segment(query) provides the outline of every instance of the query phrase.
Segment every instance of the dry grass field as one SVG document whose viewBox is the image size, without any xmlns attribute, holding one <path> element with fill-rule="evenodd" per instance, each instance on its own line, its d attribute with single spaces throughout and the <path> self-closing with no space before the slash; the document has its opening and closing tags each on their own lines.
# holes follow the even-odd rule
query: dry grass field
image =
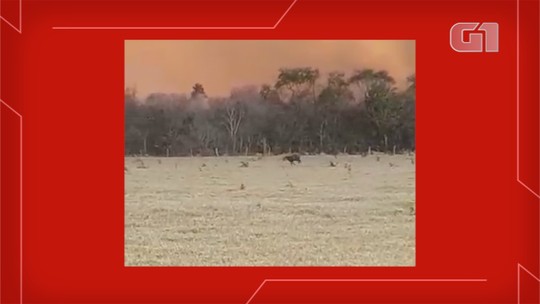
<svg viewBox="0 0 540 304">
<path fill-rule="evenodd" d="M 376 155 L 360 156 L 338 155 L 302 156 L 302 163 L 292 166 L 280 156 L 263 157 L 241 157 L 125 158 L 125 266 L 415 266 L 415 215 L 412 209 L 415 205 L 415 166 L 409 155 Z M 333 168 L 329 162 L 337 162 Z"/>
</svg>

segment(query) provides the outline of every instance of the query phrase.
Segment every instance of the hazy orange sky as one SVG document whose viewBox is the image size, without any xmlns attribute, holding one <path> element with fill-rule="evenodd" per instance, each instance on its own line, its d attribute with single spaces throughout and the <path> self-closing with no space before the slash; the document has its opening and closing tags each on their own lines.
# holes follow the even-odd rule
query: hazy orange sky
<svg viewBox="0 0 540 304">
<path fill-rule="evenodd" d="M 411 40 L 284 40 L 126 40 L 125 45 L 125 87 L 136 87 L 139 96 L 143 97 L 153 92 L 170 93 L 189 93 L 194 83 L 202 83 L 208 96 L 228 96 L 232 88 L 248 85 L 274 84 L 280 67 L 303 67 L 308 66 L 319 68 L 321 75 L 334 71 L 342 71 L 348 74 L 354 70 L 363 68 L 386 69 L 400 85 L 404 84 L 406 77 L 415 72 L 415 42 Z"/>
</svg>

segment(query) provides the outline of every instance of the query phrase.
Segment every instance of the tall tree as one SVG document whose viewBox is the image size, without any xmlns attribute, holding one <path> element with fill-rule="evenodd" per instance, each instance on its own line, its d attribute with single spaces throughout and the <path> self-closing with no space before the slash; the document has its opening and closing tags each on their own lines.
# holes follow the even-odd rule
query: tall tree
<svg viewBox="0 0 540 304">
<path fill-rule="evenodd" d="M 324 150 L 323 146 L 325 146 L 324 140 L 327 138 L 332 146 L 332 150 L 336 150 L 336 138 L 339 132 L 339 128 L 341 111 L 348 105 L 350 105 L 353 99 L 353 95 L 349 88 L 349 84 L 345 78 L 345 74 L 341 72 L 333 72 L 329 74 L 326 87 L 321 92 L 317 100 L 315 110 L 316 114 L 315 118 L 317 121 L 317 134 L 320 152 Z"/>
<path fill-rule="evenodd" d="M 207 97 L 207 96 L 204 89 L 203 85 L 199 83 L 197 83 L 193 86 L 192 90 L 191 95 L 192 98 L 203 97 Z"/>
<path fill-rule="evenodd" d="M 415 128 L 416 120 L 415 122 L 416 114 L 416 78 L 414 74 L 407 78 L 407 88 L 404 94 L 403 99 L 403 111 L 401 117 L 401 127 L 402 125 L 401 135 L 403 143 L 410 148 L 415 149 Z"/>
<path fill-rule="evenodd" d="M 394 78 L 389 75 L 387 71 L 375 71 L 371 69 L 363 69 L 361 70 L 356 70 L 353 74 L 349 79 L 349 83 L 354 84 L 360 89 L 363 94 L 364 99 L 371 98 L 369 97 L 377 98 L 377 96 L 373 96 L 373 94 L 387 94 L 394 89 L 395 82 Z"/>
<path fill-rule="evenodd" d="M 398 123 L 398 119 L 401 106 L 395 97 L 395 80 L 389 75 L 387 71 L 375 71 L 371 69 L 365 69 L 363 70 L 358 70 L 349 78 L 349 82 L 355 84 L 363 90 L 364 96 L 365 109 L 370 120 L 375 129 L 377 141 L 381 141 L 385 151 L 389 147 L 389 137 L 394 132 Z"/>
<path fill-rule="evenodd" d="M 303 67 L 299 68 L 283 68 L 279 70 L 278 79 L 274 87 L 279 90 L 283 88 L 287 89 L 291 95 L 290 95 L 292 100 L 308 92 L 311 92 L 314 101 L 316 97 L 315 94 L 315 84 L 319 76 L 319 70 L 314 68 L 308 67 Z"/>
</svg>

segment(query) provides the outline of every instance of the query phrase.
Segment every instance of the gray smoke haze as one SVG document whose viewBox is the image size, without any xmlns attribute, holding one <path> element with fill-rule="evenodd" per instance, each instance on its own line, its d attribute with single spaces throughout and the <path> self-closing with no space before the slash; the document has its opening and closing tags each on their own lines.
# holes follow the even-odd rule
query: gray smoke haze
<svg viewBox="0 0 540 304">
<path fill-rule="evenodd" d="M 125 45 L 125 87 L 136 87 L 139 96 L 144 97 L 152 92 L 173 93 L 189 93 L 196 82 L 202 83 L 208 96 L 228 96 L 232 89 L 249 85 L 273 84 L 278 76 L 278 69 L 285 67 L 298 67 L 311 66 L 319 69 L 322 75 L 335 71 L 342 71 L 348 74 L 357 69 L 367 68 L 387 70 L 396 80 L 399 86 L 403 86 L 407 77 L 415 72 L 415 41 L 411 40 L 126 40 Z"/>
</svg>

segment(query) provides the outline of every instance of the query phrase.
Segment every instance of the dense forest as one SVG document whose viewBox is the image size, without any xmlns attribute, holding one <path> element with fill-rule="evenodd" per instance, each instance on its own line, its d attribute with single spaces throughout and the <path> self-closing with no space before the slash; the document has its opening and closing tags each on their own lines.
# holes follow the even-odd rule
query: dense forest
<svg viewBox="0 0 540 304">
<path fill-rule="evenodd" d="M 125 88 L 125 155 L 181 156 L 200 155 L 206 156 L 215 155 L 278 154 L 291 152 L 308 153 L 342 153 L 359 154 L 371 150 L 394 153 L 415 149 L 415 106 L 416 84 L 415 75 L 408 76 L 406 88 L 397 89 L 395 79 L 386 72 L 369 69 L 358 70 L 350 75 L 340 72 L 334 72 L 321 77 L 318 69 L 310 67 L 280 69 L 275 83 L 259 86 L 251 86 L 233 89 L 227 98 L 211 98 L 211 92 L 205 92 L 204 84 L 195 83 L 190 95 L 153 93 L 141 101 L 134 88 Z"/>
</svg>

